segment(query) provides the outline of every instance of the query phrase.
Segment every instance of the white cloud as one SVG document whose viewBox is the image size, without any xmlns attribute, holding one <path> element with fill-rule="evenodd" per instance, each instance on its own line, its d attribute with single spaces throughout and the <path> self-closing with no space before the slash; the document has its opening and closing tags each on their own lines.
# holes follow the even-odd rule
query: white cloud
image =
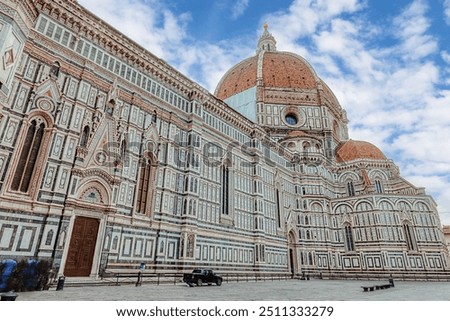
<svg viewBox="0 0 450 321">
<path fill-rule="evenodd" d="M 186 47 L 182 51 L 178 52 L 184 56 L 176 62 L 178 70 L 193 77 L 209 90 L 213 92 L 221 77 L 237 62 L 242 60 L 255 52 L 253 48 L 242 47 L 237 44 L 233 45 L 229 44 L 221 46 L 220 44 L 216 44 L 202 43 L 202 45 Z"/>
<path fill-rule="evenodd" d="M 426 18 L 425 14 L 428 8 L 422 0 L 416 0 L 399 16 L 394 21 L 394 27 L 393 29 L 402 42 L 400 48 L 403 60 L 416 59 L 424 57 L 436 51 L 437 47 L 437 42 L 431 36 L 426 34 L 427 30 L 430 25 L 429 19 Z"/>
<path fill-rule="evenodd" d="M 263 20 L 268 22 L 271 27 L 272 32 L 276 34 L 281 49 L 290 51 L 297 46 L 293 43 L 301 37 L 312 35 L 316 32 L 318 27 L 338 16 L 343 13 L 352 13 L 357 11 L 364 6 L 359 0 L 335 0 L 331 1 L 323 0 L 294 0 L 290 7 L 285 11 L 280 11 L 266 16 Z"/>
<path fill-rule="evenodd" d="M 162 3 L 157 0 L 148 0 L 144 1 L 136 0 L 125 0 L 121 1 L 113 0 L 99 0 L 93 1 L 83 0 L 79 0 L 79 3 L 89 10 L 96 13 L 99 17 L 119 30 L 124 34 L 147 49 L 154 54 L 164 59 L 170 60 L 172 57 L 173 49 L 182 44 L 186 37 L 185 27 L 190 18 L 189 14 L 183 14 L 176 16 L 166 8 Z"/>
<path fill-rule="evenodd" d="M 442 58 L 446 63 L 450 65 L 450 53 L 446 51 L 442 51 L 441 54 Z"/>
<path fill-rule="evenodd" d="M 242 15 L 248 7 L 249 5 L 249 0 L 237 0 L 235 4 L 233 5 L 232 10 L 232 19 L 236 19 Z"/>
<path fill-rule="evenodd" d="M 444 8 L 443 7 L 444 11 L 444 14 L 446 19 L 446 23 L 450 25 L 450 0 L 445 0 L 443 4 Z"/>
</svg>

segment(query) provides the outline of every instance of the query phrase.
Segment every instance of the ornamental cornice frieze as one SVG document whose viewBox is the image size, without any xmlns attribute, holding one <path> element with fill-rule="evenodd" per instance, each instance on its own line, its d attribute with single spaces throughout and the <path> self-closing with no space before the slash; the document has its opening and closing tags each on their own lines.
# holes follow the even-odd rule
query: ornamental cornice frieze
<svg viewBox="0 0 450 321">
<path fill-rule="evenodd" d="M 61 65 L 61 72 L 65 73 L 79 80 L 85 80 L 95 84 L 97 88 L 103 91 L 108 91 L 112 83 L 102 79 L 117 79 L 122 88 L 135 87 L 136 91 L 140 92 L 142 97 L 148 95 L 148 93 L 140 88 L 131 83 L 124 81 L 111 72 L 83 58 L 62 46 L 55 46 L 52 41 L 38 33 L 34 32 L 35 42 L 26 42 L 25 51 L 32 57 L 41 61 L 49 65 L 53 64 L 55 60 L 59 61 Z M 123 99 L 130 103 L 132 102 L 132 89 L 121 91 L 124 96 Z M 53 51 L 61 55 L 57 59 L 54 55 L 48 54 L 44 48 L 48 48 L 51 46 Z M 71 61 L 72 63 L 66 63 L 66 59 Z M 102 78 L 98 76 L 102 74 Z"/>
<path fill-rule="evenodd" d="M 359 160 L 347 163 L 337 163 L 337 171 L 358 170 L 362 168 L 370 169 L 374 168 L 387 169 L 393 169 L 393 164 L 391 160 L 378 160 L 369 159 L 365 160 Z"/>
<path fill-rule="evenodd" d="M 319 105 L 318 100 L 319 102 L 319 97 L 317 93 L 313 91 L 291 92 L 282 92 L 278 90 L 269 90 L 271 89 L 265 91 L 265 103 L 294 104 L 306 104 Z"/>
<path fill-rule="evenodd" d="M 103 179 L 112 185 L 119 185 L 122 181 L 118 178 L 113 176 L 105 171 L 105 170 L 97 168 L 83 169 L 78 169 L 76 168 L 72 170 L 73 174 L 78 176 L 82 178 L 95 177 L 99 177 Z"/>
<path fill-rule="evenodd" d="M 182 74 L 174 69 L 163 60 L 155 56 L 146 49 L 142 47 L 124 35 L 118 32 L 113 32 L 104 25 L 98 23 L 95 19 L 91 18 L 92 15 L 76 4 L 65 1 L 56 0 L 52 1 L 38 0 L 40 10 L 44 13 L 63 24 L 67 27 L 71 27 L 73 32 L 80 36 L 84 37 L 93 43 L 101 47 L 112 55 L 123 60 L 130 65 L 147 73 L 176 90 L 185 94 L 189 92 L 192 85 L 192 81 Z"/>
</svg>

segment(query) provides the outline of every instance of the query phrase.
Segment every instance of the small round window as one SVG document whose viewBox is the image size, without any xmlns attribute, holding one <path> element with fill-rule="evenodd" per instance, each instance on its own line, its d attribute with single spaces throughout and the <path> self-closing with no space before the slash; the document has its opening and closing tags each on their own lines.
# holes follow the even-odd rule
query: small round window
<svg viewBox="0 0 450 321">
<path fill-rule="evenodd" d="M 295 114 L 291 113 L 290 113 L 285 116 L 285 121 L 288 125 L 292 125 L 293 126 L 297 124 L 298 122 L 297 116 Z"/>
</svg>

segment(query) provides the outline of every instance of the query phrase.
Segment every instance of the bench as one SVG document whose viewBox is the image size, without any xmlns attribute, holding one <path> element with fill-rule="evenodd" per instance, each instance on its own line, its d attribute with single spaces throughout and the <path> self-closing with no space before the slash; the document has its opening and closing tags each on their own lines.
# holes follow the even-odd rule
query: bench
<svg viewBox="0 0 450 321">
<path fill-rule="evenodd" d="M 375 287 L 376 286 L 362 286 L 362 287 L 364 291 L 364 292 L 373 291 L 374 291 Z"/>
<path fill-rule="evenodd" d="M 373 290 L 387 289 L 391 287 L 391 284 L 384 284 L 380 285 L 364 286 L 360 286 L 362 287 L 364 292 L 375 291 Z"/>
</svg>

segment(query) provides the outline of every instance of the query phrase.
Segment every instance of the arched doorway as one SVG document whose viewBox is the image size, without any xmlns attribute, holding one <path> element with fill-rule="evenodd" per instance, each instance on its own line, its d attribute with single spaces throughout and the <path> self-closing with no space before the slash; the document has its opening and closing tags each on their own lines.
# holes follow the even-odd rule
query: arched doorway
<svg viewBox="0 0 450 321">
<path fill-rule="evenodd" d="M 107 217 L 107 204 L 109 204 L 110 195 L 110 191 L 106 188 L 107 184 L 98 179 L 89 179 L 79 187 L 80 193 L 76 193 L 76 199 L 70 199 L 72 210 L 73 219 L 69 243 L 66 249 L 67 253 L 65 260 L 63 264 L 64 275 L 70 277 L 88 277 L 92 275 L 97 271 L 101 254 L 102 240 L 104 239 L 105 221 Z"/>
<path fill-rule="evenodd" d="M 293 231 L 291 231 L 288 236 L 288 256 L 289 272 L 293 275 L 297 274 L 298 272 L 297 254 L 296 250 L 296 246 L 295 235 Z"/>
<path fill-rule="evenodd" d="M 92 268 L 99 226 L 99 220 L 94 218 L 82 217 L 77 217 L 75 220 L 68 251 L 67 259 L 65 264 L 64 275 L 73 277 L 86 276 L 90 275 Z"/>
</svg>

